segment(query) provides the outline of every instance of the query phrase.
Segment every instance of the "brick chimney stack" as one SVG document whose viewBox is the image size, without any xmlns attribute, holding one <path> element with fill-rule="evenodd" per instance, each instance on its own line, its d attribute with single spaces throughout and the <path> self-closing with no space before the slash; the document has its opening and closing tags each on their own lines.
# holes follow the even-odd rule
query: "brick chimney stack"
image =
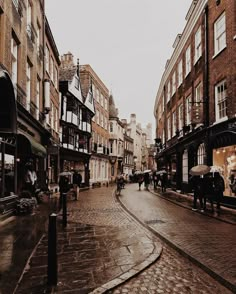
<svg viewBox="0 0 236 294">
<path fill-rule="evenodd" d="M 75 66 L 73 58 L 74 57 L 72 53 L 70 52 L 67 53 L 62 55 L 61 58 L 61 67 L 64 68 L 73 68 Z"/>
</svg>

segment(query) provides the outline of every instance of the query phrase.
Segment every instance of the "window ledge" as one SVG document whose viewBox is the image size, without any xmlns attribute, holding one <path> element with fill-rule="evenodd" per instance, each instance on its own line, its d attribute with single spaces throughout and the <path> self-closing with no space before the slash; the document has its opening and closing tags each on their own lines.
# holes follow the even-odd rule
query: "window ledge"
<svg viewBox="0 0 236 294">
<path fill-rule="evenodd" d="M 228 120 L 228 116 L 225 117 L 217 120 L 212 124 L 215 125 L 221 123 Z"/>
<path fill-rule="evenodd" d="M 212 59 L 216 58 L 217 56 L 221 54 L 221 52 L 222 52 L 228 47 L 226 46 L 223 48 L 218 52 L 212 56 Z"/>
</svg>

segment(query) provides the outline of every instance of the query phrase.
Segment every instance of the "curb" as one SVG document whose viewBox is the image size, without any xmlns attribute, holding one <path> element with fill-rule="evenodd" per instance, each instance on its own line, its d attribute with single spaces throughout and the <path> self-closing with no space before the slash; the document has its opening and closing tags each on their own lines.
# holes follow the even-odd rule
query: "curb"
<svg viewBox="0 0 236 294">
<path fill-rule="evenodd" d="M 158 260 L 162 252 L 162 246 L 157 242 L 153 242 L 154 246 L 154 250 L 153 251 L 146 260 L 136 265 L 132 268 L 126 272 L 117 277 L 110 281 L 95 289 L 91 292 L 88 293 L 91 294 L 98 294 L 107 293 L 122 284 L 134 277 L 146 269 Z M 119 202 L 121 206 L 125 211 L 127 213 L 146 229 L 148 229 L 135 217 L 129 212 L 120 200 L 115 194 L 115 188 L 112 193 L 112 196 Z M 147 231 L 150 232 L 150 230 Z"/>
<path fill-rule="evenodd" d="M 236 285 L 233 284 L 227 280 L 223 278 L 218 274 L 192 256 L 190 253 L 186 252 L 173 242 L 171 241 L 167 238 L 161 235 L 161 234 L 151 227 L 144 223 L 139 219 L 130 211 L 126 207 L 122 202 L 120 198 L 118 200 L 123 208 L 135 219 L 143 226 L 150 231 L 155 235 L 165 242 L 171 247 L 181 254 L 183 256 L 187 258 L 192 262 L 199 267 L 216 280 L 221 284 L 230 290 L 234 293 L 236 293 Z M 160 197 L 180 206 L 181 206 L 180 204 L 165 198 L 162 196 L 157 195 L 159 197 Z M 182 207 L 189 209 L 189 207 L 185 206 Z M 157 194 L 154 193 L 150 191 L 153 195 Z M 212 217 L 214 216 L 210 216 L 208 217 Z"/>
</svg>

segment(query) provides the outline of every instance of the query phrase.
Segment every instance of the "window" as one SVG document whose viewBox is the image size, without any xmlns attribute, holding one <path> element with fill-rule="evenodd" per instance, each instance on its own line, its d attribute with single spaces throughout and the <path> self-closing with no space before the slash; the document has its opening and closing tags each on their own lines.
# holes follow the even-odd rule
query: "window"
<svg viewBox="0 0 236 294">
<path fill-rule="evenodd" d="M 183 104 L 180 104 L 178 108 L 178 128 L 180 131 L 183 127 Z"/>
<path fill-rule="evenodd" d="M 201 26 L 200 26 L 195 35 L 195 55 L 194 59 L 195 57 L 195 62 L 200 58 L 202 54 L 201 41 Z"/>
<path fill-rule="evenodd" d="M 188 152 L 185 148 L 182 159 L 182 181 L 184 182 L 188 182 Z"/>
<path fill-rule="evenodd" d="M 167 139 L 168 141 L 171 137 L 171 120 L 169 116 L 167 119 Z"/>
<path fill-rule="evenodd" d="M 201 102 L 202 98 L 201 89 L 201 83 L 200 83 L 196 86 L 195 91 L 195 102 Z"/>
<path fill-rule="evenodd" d="M 186 76 L 190 73 L 191 69 L 191 47 L 189 46 L 186 51 L 185 56 L 185 76 Z"/>
<path fill-rule="evenodd" d="M 216 121 L 223 119 L 227 117 L 227 89 L 226 80 L 223 80 L 215 86 L 215 109 Z"/>
<path fill-rule="evenodd" d="M 173 96 L 176 90 L 176 72 L 174 72 L 172 76 L 172 96 Z"/>
<path fill-rule="evenodd" d="M 16 87 L 18 74 L 18 46 L 16 41 L 12 36 L 11 43 L 11 54 L 12 62 L 11 66 L 12 74 L 12 82 L 14 86 L 15 87 Z"/>
<path fill-rule="evenodd" d="M 186 121 L 186 125 L 189 125 L 191 122 L 191 104 L 192 106 L 191 101 L 192 103 L 191 99 L 191 95 L 187 97 L 185 101 L 185 105 Z"/>
<path fill-rule="evenodd" d="M 182 83 L 183 79 L 183 65 L 182 60 L 181 60 L 178 65 L 178 85 L 179 87 Z"/>
<path fill-rule="evenodd" d="M 173 137 L 175 135 L 176 131 L 176 112 L 175 110 L 172 114 L 172 125 Z"/>
<path fill-rule="evenodd" d="M 46 70 L 49 74 L 49 49 L 47 45 L 46 47 L 46 54 L 45 58 L 46 60 L 45 59 L 46 65 Z"/>
<path fill-rule="evenodd" d="M 40 42 L 40 33 L 41 35 L 40 31 L 40 27 L 38 23 L 37 22 L 36 35 L 36 43 L 38 52 L 39 52 Z"/>
<path fill-rule="evenodd" d="M 30 102 L 31 98 L 30 100 L 31 94 L 31 66 L 29 62 L 27 60 L 27 71 L 26 69 L 27 82 L 26 89 L 27 89 L 26 93 L 27 91 L 26 96 L 26 109 L 29 110 L 30 110 Z"/>
<path fill-rule="evenodd" d="M 39 109 L 40 93 L 40 81 L 39 77 L 37 77 L 36 90 L 36 119 L 39 120 Z"/>
<path fill-rule="evenodd" d="M 206 155 L 205 152 L 205 147 L 204 143 L 203 143 L 199 145 L 197 153 L 197 164 L 204 164 L 205 162 Z"/>
<path fill-rule="evenodd" d="M 113 141 L 111 141 L 110 144 L 110 153 L 113 153 Z"/>
<path fill-rule="evenodd" d="M 167 85 L 167 102 L 169 102 L 171 94 L 170 89 L 170 80 Z"/>
<path fill-rule="evenodd" d="M 215 55 L 219 53 L 221 51 L 226 47 L 226 30 L 225 17 L 225 13 L 223 13 L 216 21 L 214 24 L 214 53 Z"/>
<path fill-rule="evenodd" d="M 110 123 L 110 132 L 113 132 L 113 123 Z"/>
<path fill-rule="evenodd" d="M 107 100 L 104 96 L 105 107 L 104 105 L 105 110 L 108 110 L 107 105 Z"/>
<path fill-rule="evenodd" d="M 27 12 L 26 16 L 27 26 L 26 30 L 27 28 L 27 33 L 30 39 L 32 39 L 32 25 L 31 27 L 32 19 L 32 9 L 30 1 L 28 0 L 27 3 Z"/>
<path fill-rule="evenodd" d="M 53 82 L 54 82 L 54 61 L 51 55 L 50 62 L 50 77 Z"/>
</svg>

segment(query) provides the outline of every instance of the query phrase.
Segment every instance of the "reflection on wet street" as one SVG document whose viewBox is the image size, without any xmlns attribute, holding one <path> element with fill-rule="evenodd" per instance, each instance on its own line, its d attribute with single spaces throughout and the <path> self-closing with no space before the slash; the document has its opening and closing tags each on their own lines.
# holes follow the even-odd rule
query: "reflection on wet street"
<svg viewBox="0 0 236 294">
<path fill-rule="evenodd" d="M 155 241 L 155 237 L 145 230 L 137 223 L 133 221 L 129 215 L 124 212 L 120 206 L 111 195 L 112 189 L 108 188 L 101 188 L 94 192 L 92 190 L 81 193 L 80 200 L 76 202 L 72 201 L 68 202 L 68 226 L 63 230 L 61 215 L 58 216 L 57 237 L 58 242 L 57 246 L 58 260 L 58 284 L 55 290 L 53 288 L 54 293 L 66 293 L 72 291 L 75 293 L 88 293 L 94 289 L 116 278 L 119 278 L 130 270 L 135 272 L 134 267 L 143 262 L 152 255 L 159 256 L 161 249 L 159 245 Z M 46 235 L 40 242 L 29 263 L 29 267 L 25 273 L 16 293 L 45 293 L 50 290 L 47 287 L 47 249 L 48 239 Z"/>
<path fill-rule="evenodd" d="M 13 293 L 15 287 L 20 277 L 28 259 L 32 252 L 35 246 L 38 242 L 45 231 L 47 224 L 48 214 L 55 209 L 55 204 L 53 201 L 49 204 L 43 204 L 38 207 L 33 215 L 17 216 L 15 220 L 0 228 L 0 293 L 3 294 Z"/>
</svg>

